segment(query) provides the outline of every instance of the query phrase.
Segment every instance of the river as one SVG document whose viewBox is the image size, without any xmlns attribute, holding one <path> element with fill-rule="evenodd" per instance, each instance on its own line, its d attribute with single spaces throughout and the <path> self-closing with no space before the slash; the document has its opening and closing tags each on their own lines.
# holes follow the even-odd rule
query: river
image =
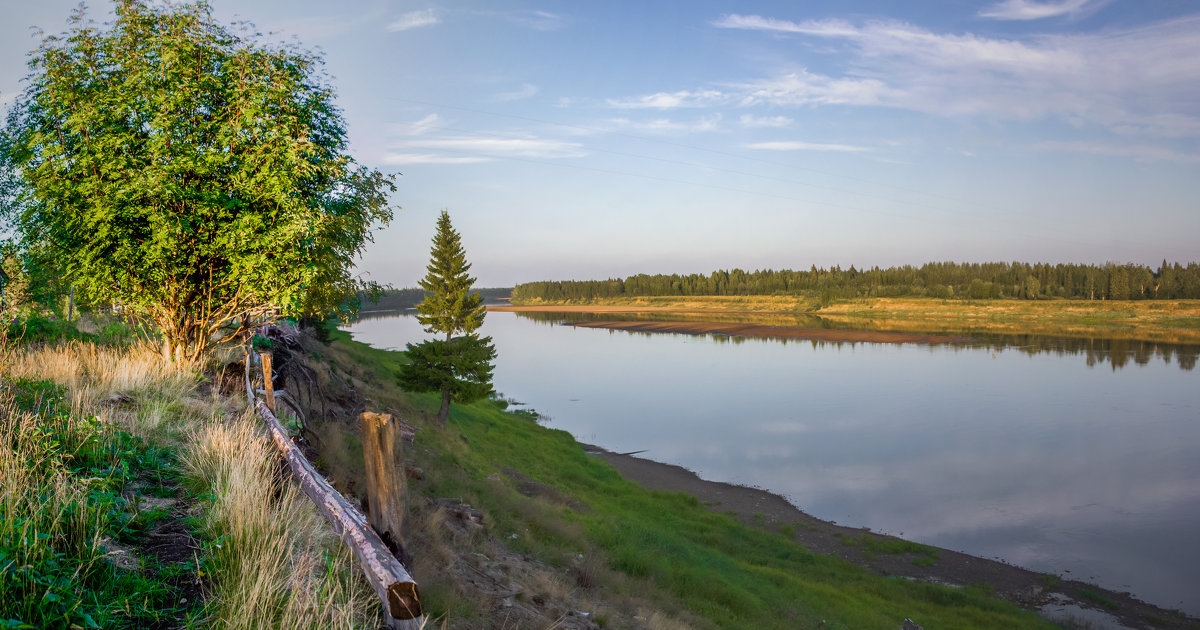
<svg viewBox="0 0 1200 630">
<path fill-rule="evenodd" d="M 506 397 L 526 404 L 581 441 L 689 468 L 704 478 L 759 487 L 776 492 L 813 516 L 1098 584 L 1200 617 L 1200 371 L 1193 369 L 1198 348 L 1136 343 L 995 337 L 977 344 L 937 345 L 814 342 L 645 333 L 571 327 L 551 318 L 489 312 L 481 333 L 492 336 L 498 351 L 494 387 Z M 362 320 L 348 328 L 356 339 L 384 349 L 426 338 L 414 317 L 394 316 Z"/>
</svg>

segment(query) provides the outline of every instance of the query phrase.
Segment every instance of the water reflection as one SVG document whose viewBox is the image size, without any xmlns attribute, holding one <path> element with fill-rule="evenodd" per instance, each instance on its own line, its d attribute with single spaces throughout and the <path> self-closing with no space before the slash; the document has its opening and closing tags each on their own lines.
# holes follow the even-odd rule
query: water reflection
<svg viewBox="0 0 1200 630">
<path fill-rule="evenodd" d="M 1169 365 L 1174 361 L 1182 370 L 1193 371 L 1200 356 L 1200 345 L 1180 344 L 1124 339 L 1072 337 L 1038 334 L 999 334 L 983 332 L 971 332 L 971 341 L 953 344 L 973 349 L 985 349 L 997 353 L 1012 350 L 1031 356 L 1043 353 L 1051 353 L 1057 356 L 1082 355 L 1089 367 L 1108 363 L 1114 371 L 1130 364 L 1144 366 L 1157 359 Z M 704 323 L 752 323 L 770 326 L 827 330 L 850 330 L 848 326 L 813 315 L 680 313 L 671 313 L 667 320 L 662 313 L 585 313 L 515 312 L 516 317 L 547 325 L 568 325 L 603 321 L 638 322 L 666 321 Z M 804 343 L 815 347 L 853 345 L 858 342 L 805 339 L 783 336 L 750 337 L 700 333 L 716 342 L 736 344 L 767 340 L 773 343 L 791 344 Z M 669 333 L 623 330 L 627 334 L 644 336 L 680 333 Z"/>
<path fill-rule="evenodd" d="M 490 313 L 482 329 L 497 345 L 496 388 L 553 418 L 552 426 L 619 453 L 647 449 L 645 457 L 689 467 L 705 478 L 762 487 L 777 492 L 816 517 L 903 535 L 911 539 L 1093 581 L 1165 606 L 1200 615 L 1200 544 L 1194 535 L 1200 525 L 1200 406 L 1195 395 L 1194 350 L 1163 344 L 1026 336 L 979 338 L 971 345 L 886 344 L 643 334 L 564 326 L 553 319 Z M 355 337 L 378 347 L 399 347 L 424 335 L 414 317 L 362 321 L 350 329 Z M 1081 356 L 1114 369 L 1089 369 Z"/>
</svg>

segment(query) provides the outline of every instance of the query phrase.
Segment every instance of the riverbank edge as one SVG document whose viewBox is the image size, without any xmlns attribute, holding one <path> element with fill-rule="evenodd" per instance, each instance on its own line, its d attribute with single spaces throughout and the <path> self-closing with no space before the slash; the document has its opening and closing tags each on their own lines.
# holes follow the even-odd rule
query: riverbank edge
<svg viewBox="0 0 1200 630">
<path fill-rule="evenodd" d="M 1048 620 L 1061 623 L 1064 618 L 1046 612 L 1063 608 L 1065 595 L 1067 608 L 1077 607 L 1090 617 L 1093 624 L 1107 616 L 1121 624 L 1093 626 L 1134 628 L 1159 627 L 1152 620 L 1179 620 L 1187 627 L 1200 627 L 1200 620 L 1138 599 L 1128 592 L 1119 592 L 1086 582 L 1034 571 L 999 560 L 991 560 L 949 549 L 912 542 L 899 537 L 819 519 L 801 510 L 782 496 L 763 489 L 704 479 L 684 467 L 611 451 L 595 445 L 581 443 L 587 453 L 605 461 L 626 478 L 648 489 L 689 494 L 714 511 L 729 513 L 745 524 L 774 530 L 791 525 L 793 540 L 812 551 L 838 557 L 878 574 L 957 587 L 986 584 L 996 596 L 1028 609 L 1038 611 Z M 900 549 L 906 547 L 911 551 L 903 553 L 879 553 L 873 550 L 885 548 Z M 922 555 L 937 559 L 932 563 L 913 562 Z"/>
<path fill-rule="evenodd" d="M 821 318 L 844 328 L 876 331 L 965 336 L 982 333 L 1009 334 L 1032 334 L 1068 337 L 1120 339 L 1167 343 L 1200 345 L 1200 300 L 1087 301 L 1069 300 L 947 300 L 932 298 L 862 298 L 825 304 L 811 298 L 782 296 L 699 296 L 695 297 L 651 297 L 598 299 L 587 301 L 544 301 L 487 307 L 494 311 L 563 313 L 636 314 L 658 313 L 667 316 L 693 317 L 708 314 L 743 317 L 747 319 L 809 316 Z"/>
</svg>

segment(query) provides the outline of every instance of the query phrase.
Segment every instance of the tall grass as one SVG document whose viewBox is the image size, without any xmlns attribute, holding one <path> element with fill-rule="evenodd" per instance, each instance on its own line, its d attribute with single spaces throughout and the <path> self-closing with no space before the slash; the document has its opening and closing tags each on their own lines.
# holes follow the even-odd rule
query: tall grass
<svg viewBox="0 0 1200 630">
<path fill-rule="evenodd" d="M 349 628 L 378 626 L 378 602 L 352 559 L 306 498 L 281 475 L 271 447 L 250 417 L 236 418 L 237 401 L 224 400 L 218 393 L 198 395 L 199 375 L 162 361 L 160 355 L 137 347 L 117 348 L 76 341 L 32 348 L 0 343 L 0 389 L 28 390 L 18 384 L 35 381 L 57 383 L 58 396 L 0 403 L 0 628 L 10 619 L 36 627 L 142 627 L 165 614 L 183 615 L 163 585 L 133 581 L 139 572 L 123 570 L 106 560 L 101 538 L 117 534 L 129 519 L 119 514 L 131 479 L 120 476 L 132 468 L 124 460 L 99 463 L 85 457 L 89 451 L 136 458 L 137 435 L 155 448 L 179 452 L 192 493 L 182 500 L 206 508 L 198 520 L 203 552 L 198 569 L 211 587 L 200 619 L 173 621 L 222 628 Z M 153 610 L 141 610 L 132 597 L 141 597 Z M 124 605 L 133 615 L 114 610 Z"/>
<path fill-rule="evenodd" d="M 252 416 L 243 416 L 226 424 L 214 423 L 197 429 L 182 457 L 195 491 L 209 493 L 215 497 L 204 524 L 215 542 L 209 561 L 216 580 L 212 625 L 223 628 L 349 628 L 377 625 L 378 603 L 366 582 L 355 574 L 352 560 L 305 495 L 282 478 L 275 451 Z"/>
</svg>

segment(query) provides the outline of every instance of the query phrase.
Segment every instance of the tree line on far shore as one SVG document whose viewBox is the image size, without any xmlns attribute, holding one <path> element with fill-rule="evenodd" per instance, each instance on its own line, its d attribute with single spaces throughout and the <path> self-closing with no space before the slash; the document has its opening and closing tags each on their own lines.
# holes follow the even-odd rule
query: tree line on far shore
<svg viewBox="0 0 1200 630">
<path fill-rule="evenodd" d="M 1164 261 L 1156 271 L 1145 265 L 1108 263 L 1103 265 L 1006 262 L 986 263 L 931 262 L 924 265 L 861 269 L 819 268 L 814 265 L 808 270 L 720 270 L 707 274 L 635 275 L 622 279 L 575 281 L 543 281 L 518 284 L 512 291 L 513 302 L 545 300 L 571 300 L 622 297 L 689 296 L 786 295 L 816 297 L 825 300 L 871 297 L 930 297 L 946 299 L 1046 299 L 1057 298 L 1095 300 L 1200 299 L 1200 264 L 1192 262 L 1185 265 Z"/>
</svg>

